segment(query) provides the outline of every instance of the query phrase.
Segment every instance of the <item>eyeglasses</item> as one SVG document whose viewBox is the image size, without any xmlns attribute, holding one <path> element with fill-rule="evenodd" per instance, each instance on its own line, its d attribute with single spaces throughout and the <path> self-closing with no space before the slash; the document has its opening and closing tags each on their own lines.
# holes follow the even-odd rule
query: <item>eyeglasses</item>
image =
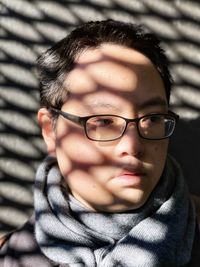
<svg viewBox="0 0 200 267">
<path fill-rule="evenodd" d="M 86 116 L 82 117 L 67 113 L 57 109 L 51 107 L 51 111 L 64 117 L 64 118 L 82 126 L 88 139 L 95 141 L 105 142 L 108 141 L 113 141 L 122 137 L 126 130 L 129 123 L 133 123 L 136 125 L 139 136 L 142 138 L 150 140 L 158 140 L 165 139 L 169 137 L 173 134 L 177 121 L 178 123 L 179 116 L 171 111 L 167 114 L 151 114 L 147 115 L 137 118 L 133 119 L 129 119 L 116 115 L 111 115 L 107 114 Z"/>
</svg>

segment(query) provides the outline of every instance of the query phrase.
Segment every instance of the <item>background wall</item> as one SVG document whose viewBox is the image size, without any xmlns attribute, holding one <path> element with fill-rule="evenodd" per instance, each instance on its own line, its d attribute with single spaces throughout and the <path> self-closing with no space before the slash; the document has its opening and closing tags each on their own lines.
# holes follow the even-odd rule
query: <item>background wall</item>
<svg viewBox="0 0 200 267">
<path fill-rule="evenodd" d="M 76 25 L 84 21 L 111 18 L 134 22 L 141 22 L 145 24 L 163 40 L 163 44 L 171 61 L 171 69 L 175 82 L 171 101 L 173 110 L 182 116 L 180 122 L 170 145 L 170 151 L 178 160 L 182 164 L 191 192 L 200 195 L 200 104 L 200 2 L 196 1 L 133 0 L 77 0 L 71 1 L 59 0 L 55 1 L 47 0 L 0 0 L 0 10 L 1 14 L 0 23 L 1 27 L 0 34 L 1 61 L 0 72 L 0 182 L 0 234 L 11 230 L 22 224 L 32 212 L 32 189 L 35 171 L 38 164 L 45 155 L 45 149 L 36 120 L 36 113 L 38 106 L 38 83 L 34 68 L 35 60 L 40 53 L 58 40 L 62 38 Z"/>
</svg>

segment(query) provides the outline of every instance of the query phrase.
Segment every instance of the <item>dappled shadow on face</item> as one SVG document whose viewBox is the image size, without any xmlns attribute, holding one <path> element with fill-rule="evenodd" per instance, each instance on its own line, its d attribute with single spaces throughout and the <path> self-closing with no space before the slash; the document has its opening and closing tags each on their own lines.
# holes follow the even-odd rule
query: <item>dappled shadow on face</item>
<svg viewBox="0 0 200 267">
<path fill-rule="evenodd" d="M 104 211 L 124 211 L 137 208 L 145 202 L 161 176 L 167 151 L 167 141 L 148 141 L 140 138 L 137 131 L 137 128 L 133 122 L 130 127 L 133 133 L 114 141 L 103 142 L 99 141 L 91 141 L 85 136 L 83 128 L 61 116 L 56 123 L 56 154 L 60 170 L 73 195 L 89 207 L 93 209 Z M 114 45 L 106 45 L 96 50 L 86 51 L 80 55 L 75 67 L 70 73 L 67 79 L 70 95 L 68 99 L 62 107 L 62 111 L 82 116 L 96 114 L 108 114 L 119 115 L 131 118 L 137 117 L 151 113 L 167 113 L 167 103 L 164 86 L 158 73 L 150 61 L 140 53 L 129 49 Z M 119 178 L 129 169 L 132 174 L 132 185 L 126 187 Z M 77 73 L 81 68 L 82 74 L 81 79 L 75 79 Z M 152 152 L 156 155 L 152 158 Z M 159 159 L 160 164 L 156 164 Z M 81 82 L 85 79 L 85 83 Z"/>
</svg>

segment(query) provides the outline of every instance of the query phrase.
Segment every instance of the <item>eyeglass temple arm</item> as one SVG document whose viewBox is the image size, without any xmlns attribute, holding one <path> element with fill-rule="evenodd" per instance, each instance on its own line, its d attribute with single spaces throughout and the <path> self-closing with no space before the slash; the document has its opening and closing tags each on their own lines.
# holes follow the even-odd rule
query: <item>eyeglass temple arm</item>
<svg viewBox="0 0 200 267">
<path fill-rule="evenodd" d="M 69 120 L 75 122 L 73 123 L 82 124 L 82 122 L 81 117 L 67 113 L 60 110 L 54 108 L 50 108 L 50 110 L 60 115 Z"/>
</svg>

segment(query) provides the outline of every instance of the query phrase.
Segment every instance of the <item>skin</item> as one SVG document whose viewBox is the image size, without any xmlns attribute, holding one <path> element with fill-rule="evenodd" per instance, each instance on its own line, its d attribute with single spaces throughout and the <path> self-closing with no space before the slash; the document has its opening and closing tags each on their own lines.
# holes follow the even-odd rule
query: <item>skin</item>
<svg viewBox="0 0 200 267">
<path fill-rule="evenodd" d="M 91 141 L 85 136 L 83 128 L 59 116 L 55 130 L 52 126 L 52 118 L 47 109 L 43 108 L 38 111 L 38 118 L 47 147 L 49 153 L 57 157 L 59 167 L 66 183 L 74 197 L 79 200 L 82 204 L 93 211 L 108 212 L 120 212 L 139 208 L 145 203 L 161 177 L 166 159 L 168 144 L 168 140 L 151 141 L 140 138 L 134 123 L 129 125 L 124 135 L 118 140 L 106 142 Z M 85 116 L 95 114 L 114 114 L 130 118 L 134 118 L 153 113 L 167 113 L 168 109 L 164 86 L 161 77 L 149 59 L 142 54 L 132 49 L 113 44 L 103 44 L 100 48 L 83 51 L 76 61 L 75 67 L 68 75 L 65 82 L 65 86 L 69 92 L 69 97 L 62 107 L 63 111 L 80 116 Z"/>
</svg>

